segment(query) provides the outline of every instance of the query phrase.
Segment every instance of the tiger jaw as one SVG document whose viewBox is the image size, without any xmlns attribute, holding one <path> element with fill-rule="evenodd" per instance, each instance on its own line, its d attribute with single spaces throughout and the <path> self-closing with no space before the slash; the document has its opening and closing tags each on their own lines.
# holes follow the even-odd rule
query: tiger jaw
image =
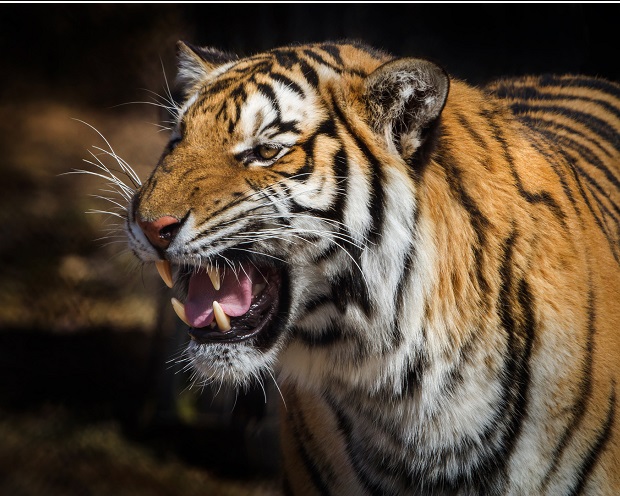
<svg viewBox="0 0 620 496">
<path fill-rule="evenodd" d="M 237 273 L 231 270 L 220 270 L 216 267 L 209 265 L 205 268 L 195 269 L 187 278 L 187 298 L 185 304 L 173 297 L 171 301 L 175 313 L 190 329 L 189 333 L 192 340 L 199 344 L 220 343 L 234 343 L 248 340 L 271 328 L 279 310 L 281 278 L 277 270 L 262 267 L 260 270 L 247 263 L 242 265 Z M 165 284 L 171 289 L 174 285 L 171 263 L 161 259 L 156 263 L 156 267 Z"/>
</svg>

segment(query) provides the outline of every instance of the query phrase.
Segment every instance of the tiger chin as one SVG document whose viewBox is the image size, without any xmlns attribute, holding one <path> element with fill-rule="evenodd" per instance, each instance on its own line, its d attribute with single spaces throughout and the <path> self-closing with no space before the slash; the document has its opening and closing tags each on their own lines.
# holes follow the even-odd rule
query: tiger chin
<svg viewBox="0 0 620 496">
<path fill-rule="evenodd" d="M 505 79 L 478 89 L 451 77 L 435 62 L 417 58 L 398 58 L 360 43 L 337 42 L 283 47 L 241 59 L 218 50 L 179 43 L 179 79 L 185 92 L 168 145 L 151 176 L 141 185 L 128 208 L 127 225 L 130 247 L 142 262 L 155 263 L 175 295 L 173 306 L 190 331 L 188 353 L 199 376 L 206 381 L 226 381 L 239 387 L 274 371 L 283 394 L 282 428 L 285 494 L 533 495 L 620 494 L 620 441 L 617 386 L 620 358 L 620 87 L 604 80 L 580 76 L 548 76 Z"/>
</svg>

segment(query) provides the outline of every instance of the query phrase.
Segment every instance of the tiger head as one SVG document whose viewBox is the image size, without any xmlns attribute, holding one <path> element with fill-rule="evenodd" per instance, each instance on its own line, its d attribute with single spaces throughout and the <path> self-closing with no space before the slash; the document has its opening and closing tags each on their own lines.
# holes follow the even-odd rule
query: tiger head
<svg viewBox="0 0 620 496">
<path fill-rule="evenodd" d="M 416 207 L 412 164 L 423 161 L 447 97 L 450 80 L 441 68 L 425 59 L 398 59 L 356 43 L 328 43 L 280 48 L 242 59 L 212 49 L 196 48 L 179 42 L 180 77 L 186 93 L 169 142 L 156 168 L 136 193 L 128 212 L 127 226 L 131 249 L 142 262 L 156 262 L 174 283 L 176 313 L 190 326 L 189 354 L 200 376 L 242 384 L 268 370 L 291 348 L 337 353 L 346 345 L 370 353 L 389 342 L 388 328 L 393 325 L 396 287 L 401 284 L 402 250 L 409 249 L 415 235 L 410 230 Z"/>
</svg>

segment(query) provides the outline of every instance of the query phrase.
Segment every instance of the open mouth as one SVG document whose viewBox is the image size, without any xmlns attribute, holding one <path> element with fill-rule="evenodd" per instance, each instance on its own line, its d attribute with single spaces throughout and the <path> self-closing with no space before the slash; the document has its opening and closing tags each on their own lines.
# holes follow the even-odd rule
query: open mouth
<svg viewBox="0 0 620 496">
<path fill-rule="evenodd" d="M 189 334 L 192 339 L 200 344 L 240 342 L 251 338 L 269 329 L 273 324 L 279 310 L 281 278 L 279 271 L 269 267 L 263 267 L 247 262 L 236 265 L 235 270 L 228 268 L 221 271 L 212 266 L 198 268 L 180 278 L 187 283 L 187 296 L 184 304 L 173 297 L 172 301 L 173 307 L 180 319 L 190 327 Z M 171 267 L 168 261 L 161 261 L 156 263 L 159 272 L 168 286 L 172 287 Z"/>
</svg>

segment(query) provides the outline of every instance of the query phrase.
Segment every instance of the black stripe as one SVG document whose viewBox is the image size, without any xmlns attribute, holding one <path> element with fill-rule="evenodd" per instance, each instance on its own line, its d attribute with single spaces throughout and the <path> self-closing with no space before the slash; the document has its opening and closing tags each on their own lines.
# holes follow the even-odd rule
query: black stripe
<svg viewBox="0 0 620 496">
<path fill-rule="evenodd" d="M 588 479 L 592 472 L 600 456 L 605 449 L 612 436 L 612 431 L 615 421 L 616 395 L 615 386 L 615 382 L 612 382 L 612 390 L 609 399 L 609 406 L 606 419 L 600 430 L 596 439 L 584 459 L 577 475 L 577 484 L 570 493 L 570 496 L 582 494 Z"/>
<path fill-rule="evenodd" d="M 512 176 L 515 181 L 518 192 L 528 203 L 545 205 L 554 215 L 565 229 L 567 228 L 565 218 L 566 216 L 559 205 L 548 191 L 544 190 L 537 192 L 532 192 L 525 189 L 521 179 L 514 166 L 514 161 L 509 148 L 509 143 L 504 137 L 501 127 L 495 120 L 496 112 L 484 109 L 481 114 L 486 117 L 491 127 L 493 137 L 502 147 L 504 158 L 509 167 Z"/>
<path fill-rule="evenodd" d="M 273 131 L 267 136 L 270 140 L 271 139 L 280 134 L 283 134 L 289 132 L 295 133 L 299 135 L 301 131 L 298 127 L 299 121 L 281 121 L 276 124 L 270 125 L 262 130 L 265 132 L 273 127 Z"/>
<path fill-rule="evenodd" d="M 551 86 L 570 87 L 577 87 L 591 89 L 597 89 L 614 96 L 620 99 L 620 86 L 607 80 L 585 76 L 572 76 L 569 78 L 551 75 L 540 76 L 538 80 L 538 85 L 545 87 Z"/>
<path fill-rule="evenodd" d="M 226 120 L 227 116 L 228 105 L 230 100 L 226 99 L 222 104 L 219 109 L 217 113 L 215 114 L 215 118 L 217 121 L 221 121 Z"/>
<path fill-rule="evenodd" d="M 464 494 L 501 494 L 495 489 L 502 484 L 487 479 L 475 457 L 481 446 L 467 439 L 457 445 L 447 445 L 430 453 L 422 447 L 425 442 L 414 433 L 412 439 L 405 440 L 397 425 L 382 418 L 380 412 L 395 399 L 391 393 L 388 397 L 378 397 L 373 409 L 366 409 L 362 404 L 344 400 L 338 404 L 334 398 L 330 398 L 330 405 L 336 414 L 339 427 L 343 433 L 350 461 L 358 478 L 371 494 L 418 494 L 422 495 L 463 493 Z M 412 464 L 402 460 L 401 453 L 410 451 Z M 432 463 L 436 464 L 432 471 L 436 473 L 432 475 L 427 467 Z M 364 391 L 356 391 L 356 394 L 369 394 Z M 443 473 L 437 474 L 439 467 L 444 469 Z M 456 474 L 452 470 L 453 466 L 458 466 Z M 491 463 L 497 463 L 494 458 Z"/>
<path fill-rule="evenodd" d="M 336 275 L 330 278 L 330 283 L 332 294 L 332 300 L 337 309 L 344 314 L 347 308 L 351 304 L 355 304 L 361 308 L 366 317 L 370 317 L 374 310 L 374 303 L 370 298 L 365 280 L 361 275 L 357 276 L 359 270 L 356 266 L 348 267 L 353 273 L 348 271 L 344 273 Z"/>
<path fill-rule="evenodd" d="M 578 165 L 575 159 L 563 148 L 557 148 L 555 152 L 562 156 L 572 172 L 579 186 L 580 186 L 579 178 L 585 179 L 595 190 L 599 192 L 602 197 L 606 198 L 609 196 L 598 183 L 582 166 Z M 557 140 L 557 135 L 554 134 L 543 129 L 539 129 L 541 136 L 549 139 L 549 141 Z M 620 214 L 620 206 L 613 202 L 610 202 L 613 209 Z M 580 187 L 581 196 L 587 199 L 582 188 Z M 542 151 L 550 161 L 552 158 L 549 154 Z M 591 189 L 588 189 L 592 194 L 594 198 L 598 198 Z M 605 211 L 610 211 L 606 208 L 605 206 Z M 584 165 L 592 165 L 587 163 Z M 609 213 L 615 218 L 611 212 Z"/>
<path fill-rule="evenodd" d="M 202 90 L 202 94 L 206 96 L 221 92 L 229 88 L 231 84 L 232 84 L 238 81 L 238 77 L 223 77 L 209 84 Z"/>
<path fill-rule="evenodd" d="M 609 102 L 595 97 L 582 95 L 574 95 L 562 93 L 548 93 L 540 91 L 540 89 L 534 86 L 528 86 L 514 85 L 516 86 L 503 87 L 494 92 L 498 97 L 519 100 L 526 105 L 529 102 L 551 102 L 564 100 L 575 101 L 580 101 L 589 104 L 597 104 L 620 120 L 620 109 Z M 562 86 L 557 86 L 552 88 L 562 91 Z M 586 86 L 582 86 L 583 88 L 592 89 Z"/>
<path fill-rule="evenodd" d="M 272 51 L 272 52 L 276 59 L 277 63 L 283 67 L 288 70 L 292 69 L 295 64 L 300 60 L 296 51 L 288 49 L 277 49 Z"/>
<path fill-rule="evenodd" d="M 299 60 L 299 62 L 301 73 L 308 83 L 310 85 L 314 88 L 318 88 L 320 80 L 318 75 L 314 68 L 307 63 L 307 62 L 303 60 Z"/>
<path fill-rule="evenodd" d="M 608 143 L 617 150 L 620 151 L 620 136 L 617 130 L 607 122 L 591 114 L 559 105 L 555 106 L 547 105 L 533 105 L 529 102 L 526 104 L 516 102 L 510 104 L 511 109 L 518 114 L 534 111 L 547 112 L 562 115 L 582 124 Z"/>
<path fill-rule="evenodd" d="M 496 418 L 490 420 L 484 436 L 486 440 L 496 439 L 493 449 L 481 463 L 485 477 L 490 482 L 494 480 L 499 485 L 506 479 L 508 463 L 521 432 L 528 402 L 528 392 L 530 385 L 530 361 L 535 335 L 535 324 L 532 298 L 528 284 L 524 279 L 516 280 L 513 272 L 515 244 L 518 234 L 514 230 L 505 241 L 502 265 L 499 270 L 501 284 L 497 300 L 497 312 L 507 337 L 504 363 L 500 382 L 502 390 L 501 399 L 496 409 Z"/>
<path fill-rule="evenodd" d="M 236 125 L 239 121 L 241 116 L 241 110 L 243 102 L 247 99 L 247 94 L 243 85 L 240 85 L 231 92 L 230 98 L 235 101 L 235 116 L 230 119 L 228 131 L 230 135 L 232 134 Z"/>
<path fill-rule="evenodd" d="M 301 168 L 296 170 L 295 174 L 290 177 L 299 182 L 305 182 L 309 179 L 315 168 L 314 155 L 314 148 L 317 135 L 316 134 L 311 136 L 308 140 L 298 145 L 303 151 L 305 155 L 304 165 Z M 294 199 L 292 201 L 296 203 Z"/>
<path fill-rule="evenodd" d="M 578 174 L 584 177 L 593 188 L 599 193 L 602 198 L 607 198 L 613 210 L 615 210 L 616 214 L 620 214 L 620 206 L 611 199 L 607 191 L 600 185 L 598 181 L 591 176 L 585 169 L 584 166 L 575 163 L 575 168 Z M 602 170 L 596 166 L 595 161 L 596 157 L 590 157 L 585 165 L 593 165 L 598 171 Z M 571 146 L 568 139 L 560 138 L 561 141 L 569 146 Z M 577 149 L 574 151 L 584 157 L 584 155 Z M 617 222 L 618 217 L 610 213 Z M 617 187 L 620 191 L 620 182 Z M 592 190 L 593 196 L 595 196 L 594 193 Z"/>
<path fill-rule="evenodd" d="M 565 131 L 566 133 L 578 136 L 597 148 L 600 152 L 604 154 L 609 158 L 613 158 L 612 154 L 599 144 L 596 136 L 592 134 L 586 134 L 573 127 L 552 119 L 550 114 L 536 115 L 523 114 L 518 116 L 518 119 L 526 124 L 532 130 L 537 131 L 544 127 L 557 134 L 557 130 Z M 570 120 L 574 123 L 577 121 Z"/>
<path fill-rule="evenodd" d="M 338 222 L 341 230 L 343 230 L 342 223 L 344 219 L 344 212 L 346 199 L 348 195 L 349 181 L 349 167 L 347 154 L 344 148 L 340 147 L 333 158 L 332 169 L 334 173 L 334 179 L 338 185 L 335 195 L 335 200 L 329 209 L 330 215 L 328 217 Z M 345 234 L 350 237 L 348 230 Z"/>
<path fill-rule="evenodd" d="M 305 55 L 316 62 L 324 66 L 329 68 L 338 74 L 341 74 L 344 70 L 347 74 L 356 75 L 361 77 L 365 77 L 368 75 L 365 71 L 349 67 L 344 66 L 344 67 L 332 64 L 326 60 L 320 55 L 314 51 L 307 49 L 303 51 Z"/>
<path fill-rule="evenodd" d="M 342 72 L 342 67 L 335 66 L 335 65 L 328 62 L 321 56 L 317 53 L 309 49 L 305 49 L 304 52 L 305 55 L 310 58 L 322 65 L 328 67 L 333 70 L 338 74 Z"/>
<path fill-rule="evenodd" d="M 562 436 L 551 457 L 552 462 L 543 482 L 543 488 L 547 488 L 552 477 L 556 474 L 559 467 L 560 461 L 567 447 L 570 440 L 572 439 L 585 416 L 587 403 L 589 402 L 592 394 L 592 377 L 594 340 L 596 313 L 595 310 L 595 298 L 590 274 L 587 307 L 587 333 L 584 362 L 575 402 L 571 410 L 571 414 L 572 418 L 566 427 Z"/>
<path fill-rule="evenodd" d="M 338 429 L 343 435 L 345 443 L 345 448 L 352 466 L 355 475 L 357 479 L 370 495 L 383 496 L 391 493 L 382 486 L 376 481 L 371 478 L 363 464 L 363 457 L 367 454 L 359 452 L 353 438 L 353 421 L 347 417 L 343 410 L 338 405 L 334 399 L 326 395 L 325 398 L 336 418 Z"/>
<path fill-rule="evenodd" d="M 528 393 L 530 385 L 530 370 L 529 361 L 532 353 L 535 336 L 535 320 L 533 304 L 533 298 L 530 290 L 529 285 L 525 279 L 521 279 L 518 286 L 518 303 L 522 313 L 521 318 L 521 322 L 515 331 L 519 332 L 519 344 L 515 343 L 511 352 L 511 356 L 517 356 L 516 352 L 518 351 L 520 356 L 512 380 L 516 381 L 517 391 L 515 409 L 510 427 L 508 431 L 510 436 L 504 446 L 504 451 L 507 455 L 511 453 L 515 443 L 519 436 L 527 408 L 528 400 Z"/>
<path fill-rule="evenodd" d="M 470 136 L 475 143 L 481 148 L 483 152 L 488 152 L 488 145 L 484 139 L 476 130 L 461 112 L 457 112 L 456 115 L 457 120 Z"/>
<path fill-rule="evenodd" d="M 315 133 L 305 141 L 296 144 L 305 152 L 306 159 L 303 166 L 294 172 L 287 172 L 274 169 L 274 172 L 283 177 L 291 179 L 300 182 L 306 182 L 309 178 L 310 174 L 314 171 L 314 148 L 316 139 L 320 136 L 327 136 L 335 139 L 335 128 L 333 120 L 329 119 L 322 122 L 318 127 Z M 307 212 L 314 213 L 320 218 L 322 209 L 310 209 L 304 208 L 303 210 Z M 334 162 L 332 169 L 333 170 L 340 166 Z M 342 149 L 335 156 L 334 161 L 336 161 L 339 153 Z M 330 218 L 329 214 L 324 216 Z M 326 210 L 330 207 L 326 206 Z M 339 192 L 337 196 L 341 194 Z"/>
<path fill-rule="evenodd" d="M 583 224 L 583 220 L 581 217 L 581 210 L 578 205 L 571 189 L 567 181 L 565 167 L 567 164 L 560 164 L 557 155 L 558 151 L 555 148 L 555 144 L 543 134 L 529 135 L 531 145 L 533 146 L 536 151 L 544 157 L 560 181 L 564 194 L 569 200 L 579 219 L 581 227 Z M 551 148 L 555 154 L 550 153 Z M 541 140 L 542 144 L 537 141 L 537 140 Z"/>
<path fill-rule="evenodd" d="M 419 389 L 419 387 L 422 383 L 424 374 L 429 365 L 429 359 L 422 346 L 421 349 L 417 350 L 414 356 L 409 358 L 409 362 L 405 373 L 401 380 L 401 389 L 397 395 L 393 395 L 397 398 L 414 395 Z M 424 329 L 421 333 L 426 334 L 426 330 Z"/>
<path fill-rule="evenodd" d="M 524 188 L 520 178 L 515 170 L 513 170 L 513 175 L 517 182 L 518 193 L 529 203 L 534 204 L 541 204 L 546 206 L 558 220 L 564 229 L 568 229 L 565 218 L 567 217 L 549 191 L 544 190 L 539 192 L 533 192 L 529 191 Z"/>
<path fill-rule="evenodd" d="M 607 240 L 615 260 L 620 264 L 620 257 L 618 241 L 618 237 L 611 234 L 608 230 L 605 218 L 601 219 L 594 209 L 582 184 L 581 179 L 585 179 L 589 184 L 601 193 L 603 197 L 608 197 L 598 184 L 587 172 L 577 165 L 575 159 L 564 149 L 558 147 L 557 151 L 571 168 L 580 194 L 595 222 Z M 614 220 L 615 217 L 592 190 L 588 188 L 588 191 L 592 196 L 601 210 L 605 212 Z M 616 203 L 612 203 L 613 209 L 617 209 Z M 541 131 L 541 135 L 546 134 Z M 555 138 L 552 135 L 550 139 Z"/>
<path fill-rule="evenodd" d="M 575 170 L 575 175 L 580 193 L 593 219 L 607 240 L 615 260 L 620 264 L 620 256 L 618 253 L 618 248 L 617 240 L 608 231 L 607 226 L 595 211 L 581 182 L 581 178 L 589 178 L 583 171 L 577 170 L 577 166 L 574 166 Z M 600 208 L 604 207 L 590 189 L 587 191 L 590 192 Z"/>
<path fill-rule="evenodd" d="M 385 206 L 383 186 L 384 178 L 384 173 L 379 161 L 372 153 L 366 144 L 362 140 L 357 133 L 353 131 L 341 108 L 333 100 L 333 108 L 337 116 L 349 134 L 354 140 L 356 145 L 369 163 L 371 168 L 371 176 L 370 199 L 369 211 L 373 220 L 373 224 L 368 233 L 367 238 L 371 243 L 377 243 L 381 242 L 381 235 L 383 231 L 383 226 L 385 214 Z"/>
<path fill-rule="evenodd" d="M 575 168 L 578 174 L 582 175 L 595 190 L 599 193 L 601 198 L 609 198 L 608 194 L 598 182 L 598 181 L 591 176 L 584 168 L 584 167 L 575 163 Z M 610 199 L 609 202 L 611 206 L 616 212 L 616 214 L 620 215 L 620 206 Z M 605 209 L 614 220 L 618 223 L 618 217 L 611 212 L 606 207 Z M 571 147 L 570 140 L 566 138 L 559 138 L 560 141 Z M 590 159 L 585 165 L 594 165 L 596 157 L 590 157 Z M 593 190 L 590 191 L 596 199 L 599 199 Z M 581 154 L 583 156 L 577 148 L 574 152 Z M 620 183 L 617 188 L 620 189 Z M 599 168 L 595 166 L 596 169 L 600 170 Z"/>
<path fill-rule="evenodd" d="M 232 79 L 239 79 L 239 75 L 245 75 L 249 73 L 255 74 L 258 72 L 270 72 L 274 62 L 273 59 L 265 54 L 260 56 L 254 56 L 239 62 L 246 63 L 245 67 L 237 64 L 227 70 L 227 74 L 230 74 Z"/>
<path fill-rule="evenodd" d="M 274 80 L 280 83 L 288 89 L 296 93 L 301 97 L 304 98 L 306 97 L 305 93 L 301 87 L 294 81 L 288 77 L 283 74 L 276 72 L 270 72 L 269 76 Z"/>
<path fill-rule="evenodd" d="M 353 341 L 358 341 L 355 337 L 344 333 L 343 326 L 335 326 L 334 324 L 330 324 L 322 328 L 320 332 L 316 331 L 309 332 L 299 327 L 294 327 L 292 330 L 292 334 L 310 348 L 316 347 L 320 348 L 324 348 L 333 346 L 337 343 L 343 343 Z"/>
<path fill-rule="evenodd" d="M 228 195 L 234 198 L 218 209 L 213 211 L 207 217 L 212 218 L 233 207 L 239 204 L 247 199 L 247 196 L 245 194 L 238 192 L 233 192 Z M 250 188 L 252 190 L 258 193 L 261 191 L 261 188 L 248 179 L 243 180 Z M 235 220 L 246 217 L 249 212 L 250 211 L 246 211 L 240 214 Z M 196 224 L 199 225 L 207 219 L 201 220 L 196 220 Z M 229 219 L 229 223 L 231 222 Z"/>
<path fill-rule="evenodd" d="M 277 115 L 275 121 L 279 122 L 281 118 L 281 111 L 278 99 L 276 95 L 272 86 L 268 84 L 262 83 L 257 83 L 257 89 L 264 95 L 268 98 L 273 108 Z"/>
<path fill-rule="evenodd" d="M 476 278 L 478 285 L 478 295 L 487 295 L 487 300 L 482 302 L 487 308 L 490 306 L 492 298 L 490 286 L 484 275 L 483 266 L 484 262 L 483 255 L 486 243 L 486 234 L 489 230 L 491 224 L 479 209 L 476 203 L 466 190 L 464 184 L 462 177 L 462 173 L 454 156 L 449 152 L 450 146 L 440 146 L 437 158 L 439 163 L 443 166 L 446 172 L 446 179 L 452 193 L 455 198 L 467 212 L 468 216 L 476 238 L 472 244 L 472 249 L 475 262 Z"/>
<path fill-rule="evenodd" d="M 415 261 L 417 254 L 415 242 L 415 232 L 417 228 L 419 219 L 419 210 L 417 207 L 413 213 L 413 217 L 409 227 L 410 231 L 410 236 L 409 249 L 404 258 L 403 263 L 403 267 L 401 271 L 394 296 L 395 304 L 395 308 L 391 333 L 391 338 L 387 347 L 383 352 L 388 353 L 399 347 L 402 341 L 404 334 L 400 324 L 403 319 L 403 314 L 409 302 L 405 300 L 406 296 L 406 290 L 411 280 L 411 274 L 415 265 Z"/>
<path fill-rule="evenodd" d="M 338 65 L 343 66 L 344 64 L 340 52 L 340 47 L 337 45 L 328 43 L 320 44 L 320 48 L 327 53 L 332 56 Z"/>
<path fill-rule="evenodd" d="M 326 462 L 325 458 L 321 460 L 314 459 L 307 450 L 307 446 L 314 442 L 314 438 L 303 417 L 303 409 L 298 408 L 287 410 L 288 425 L 290 425 L 297 450 L 313 485 L 317 492 L 322 495 L 329 496 L 331 493 L 328 482 L 324 480 L 323 475 L 317 467 L 318 461 Z"/>
<path fill-rule="evenodd" d="M 618 179 L 602 160 L 590 149 L 586 146 L 576 141 L 568 136 L 559 134 L 549 129 L 542 128 L 538 122 L 533 122 L 532 124 L 537 131 L 544 134 L 555 141 L 559 140 L 580 154 L 589 165 L 591 165 L 601 172 L 602 172 L 606 179 L 618 189 L 620 189 L 620 182 Z"/>
<path fill-rule="evenodd" d="M 303 303 L 303 309 L 299 312 L 299 316 L 297 320 L 300 320 L 307 315 L 324 306 L 332 303 L 331 299 L 331 295 L 327 294 L 323 294 L 318 296 L 313 297 Z"/>
</svg>

